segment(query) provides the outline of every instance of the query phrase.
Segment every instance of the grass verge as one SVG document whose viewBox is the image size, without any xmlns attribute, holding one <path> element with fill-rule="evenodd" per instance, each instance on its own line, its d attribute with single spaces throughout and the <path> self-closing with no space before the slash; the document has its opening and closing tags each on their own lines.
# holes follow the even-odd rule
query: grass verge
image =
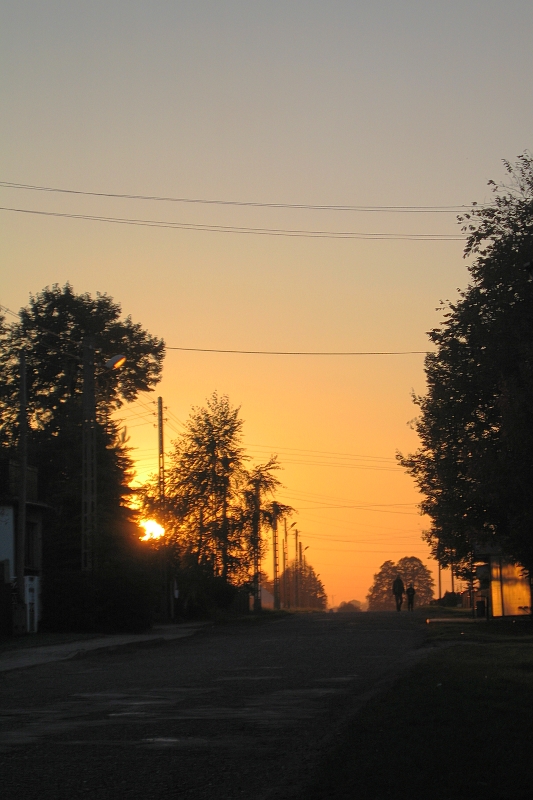
<svg viewBox="0 0 533 800">
<path fill-rule="evenodd" d="M 305 789 L 305 800 L 338 800 L 348 798 L 359 800 L 381 800 L 387 798 L 431 798 L 437 800 L 519 800 L 533 797 L 533 765 L 531 757 L 533 738 L 533 626 L 523 620 L 516 624 L 505 620 L 472 626 L 444 625 L 428 626 L 428 638 L 448 645 L 438 649 L 386 692 L 368 703 L 346 727 L 341 738 L 342 744 L 322 761 L 313 787 Z"/>
</svg>

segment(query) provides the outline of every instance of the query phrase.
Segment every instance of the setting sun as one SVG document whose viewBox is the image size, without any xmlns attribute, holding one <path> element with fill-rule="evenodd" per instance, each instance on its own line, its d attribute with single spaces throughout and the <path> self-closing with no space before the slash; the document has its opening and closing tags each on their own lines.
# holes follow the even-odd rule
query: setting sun
<svg viewBox="0 0 533 800">
<path fill-rule="evenodd" d="M 144 530 L 146 534 L 142 537 L 140 537 L 141 541 L 147 541 L 151 539 L 158 539 L 164 536 L 165 532 L 164 528 L 158 523 L 154 520 L 144 520 L 139 523 Z"/>
</svg>

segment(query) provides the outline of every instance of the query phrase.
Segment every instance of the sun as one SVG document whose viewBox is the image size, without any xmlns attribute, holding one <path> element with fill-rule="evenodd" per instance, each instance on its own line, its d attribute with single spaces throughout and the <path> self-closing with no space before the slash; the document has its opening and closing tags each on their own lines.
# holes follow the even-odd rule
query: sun
<svg viewBox="0 0 533 800">
<path fill-rule="evenodd" d="M 164 528 L 158 523 L 154 520 L 143 520 L 138 524 L 145 530 L 145 536 L 140 537 L 141 541 L 147 541 L 151 539 L 158 539 L 164 536 L 165 532 Z"/>
</svg>

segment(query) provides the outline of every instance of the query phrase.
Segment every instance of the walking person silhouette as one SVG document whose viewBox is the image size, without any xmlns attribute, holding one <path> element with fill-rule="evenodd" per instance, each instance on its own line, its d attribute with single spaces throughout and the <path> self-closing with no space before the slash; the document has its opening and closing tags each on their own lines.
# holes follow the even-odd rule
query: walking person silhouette
<svg viewBox="0 0 533 800">
<path fill-rule="evenodd" d="M 413 611 L 414 605 L 414 597 L 416 593 L 416 591 L 414 588 L 412 582 L 408 587 L 406 591 L 407 598 L 408 604 L 408 611 Z"/>
<path fill-rule="evenodd" d="M 403 602 L 403 595 L 405 591 L 404 585 L 401 578 L 398 574 L 392 585 L 392 593 L 394 594 L 396 603 L 396 609 L 398 612 L 401 611 L 401 607 Z"/>
</svg>

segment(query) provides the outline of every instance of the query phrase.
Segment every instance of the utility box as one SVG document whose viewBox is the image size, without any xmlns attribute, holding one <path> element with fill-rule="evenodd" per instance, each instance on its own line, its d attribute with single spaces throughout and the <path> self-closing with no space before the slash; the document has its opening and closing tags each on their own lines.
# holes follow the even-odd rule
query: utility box
<svg viewBox="0 0 533 800">
<path fill-rule="evenodd" d="M 485 599 L 481 599 L 476 602 L 476 617 L 480 618 L 484 618 L 486 615 L 486 603 Z"/>
<path fill-rule="evenodd" d="M 24 576 L 24 592 L 26 611 L 26 631 L 29 633 L 37 633 L 40 614 L 40 578 L 37 576 Z"/>
</svg>

